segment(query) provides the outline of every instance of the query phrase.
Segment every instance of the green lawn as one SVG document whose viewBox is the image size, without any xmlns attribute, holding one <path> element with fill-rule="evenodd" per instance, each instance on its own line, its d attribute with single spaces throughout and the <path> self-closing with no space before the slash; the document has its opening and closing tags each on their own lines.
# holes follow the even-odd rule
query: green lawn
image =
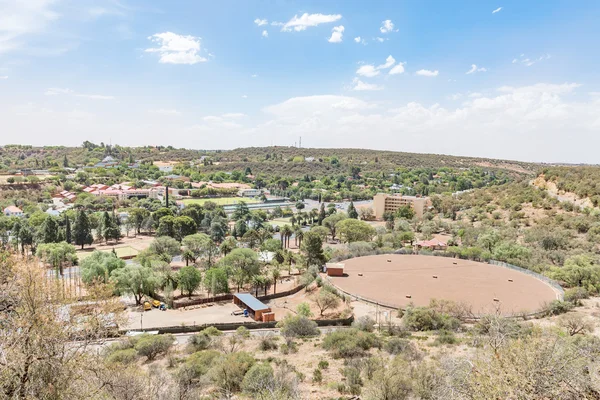
<svg viewBox="0 0 600 400">
<path fill-rule="evenodd" d="M 221 198 L 212 198 L 190 199 L 185 199 L 181 201 L 185 204 L 196 204 L 203 205 L 206 201 L 211 201 L 219 205 L 231 205 L 236 204 L 242 201 L 246 202 L 248 204 L 258 203 L 261 201 L 256 199 L 251 198 L 231 197 L 223 197 Z"/>
<path fill-rule="evenodd" d="M 277 218 L 270 221 L 268 222 L 272 225 L 277 225 L 281 227 L 281 226 L 286 225 L 291 225 L 290 218 Z"/>
</svg>

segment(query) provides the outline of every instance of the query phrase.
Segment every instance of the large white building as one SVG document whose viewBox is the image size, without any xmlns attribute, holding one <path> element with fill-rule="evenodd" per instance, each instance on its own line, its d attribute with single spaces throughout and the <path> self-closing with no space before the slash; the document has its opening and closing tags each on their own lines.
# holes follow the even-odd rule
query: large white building
<svg viewBox="0 0 600 400">
<path fill-rule="evenodd" d="M 398 194 L 390 194 L 380 193 L 374 196 L 373 207 L 376 219 L 382 219 L 384 214 L 387 212 L 395 213 L 400 207 L 406 206 L 410 206 L 417 217 L 422 218 L 425 211 L 431 204 L 429 197 L 405 196 Z"/>
<path fill-rule="evenodd" d="M 10 217 L 14 216 L 17 217 L 23 217 L 24 215 L 23 211 L 19 208 L 15 206 L 7 206 L 3 211 L 4 215 Z"/>
</svg>

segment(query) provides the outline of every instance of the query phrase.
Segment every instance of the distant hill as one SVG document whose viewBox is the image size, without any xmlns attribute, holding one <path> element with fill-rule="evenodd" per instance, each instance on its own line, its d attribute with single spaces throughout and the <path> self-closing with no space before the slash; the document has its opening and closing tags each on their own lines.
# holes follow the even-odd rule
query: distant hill
<svg viewBox="0 0 600 400">
<path fill-rule="evenodd" d="M 97 145 L 86 141 L 82 147 L 49 146 L 37 147 L 22 145 L 8 145 L 0 148 L 0 171 L 23 168 L 42 168 L 63 167 L 65 163 L 69 166 L 93 165 L 109 155 L 121 162 L 146 161 L 198 161 L 205 155 L 212 163 L 204 167 L 205 171 L 221 171 L 244 170 L 249 167 L 253 173 L 261 173 L 293 176 L 329 174 L 342 167 L 357 166 L 364 172 L 393 171 L 399 168 L 468 168 L 477 167 L 494 170 L 502 170 L 520 175 L 533 175 L 543 168 L 542 164 L 483 158 L 373 150 L 348 148 L 336 149 L 284 147 L 262 147 L 242 148 L 225 151 L 178 149 L 168 146 L 125 147 L 116 145 Z"/>
</svg>

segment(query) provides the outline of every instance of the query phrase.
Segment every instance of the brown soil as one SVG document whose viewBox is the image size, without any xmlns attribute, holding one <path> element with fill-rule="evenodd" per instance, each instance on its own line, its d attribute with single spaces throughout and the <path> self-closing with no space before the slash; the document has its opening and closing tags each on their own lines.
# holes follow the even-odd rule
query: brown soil
<svg viewBox="0 0 600 400">
<path fill-rule="evenodd" d="M 379 255 L 357 258 L 345 261 L 345 277 L 330 277 L 332 283 L 347 292 L 370 300 L 396 307 L 403 307 L 411 303 L 420 306 L 427 306 L 431 299 L 443 299 L 466 303 L 472 307 L 472 311 L 477 314 L 493 312 L 499 305 L 502 313 L 506 315 L 524 312 L 532 312 L 540 308 L 541 303 L 556 299 L 556 293 L 550 286 L 532 276 L 507 268 L 465 260 L 443 257 L 407 255 Z"/>
</svg>

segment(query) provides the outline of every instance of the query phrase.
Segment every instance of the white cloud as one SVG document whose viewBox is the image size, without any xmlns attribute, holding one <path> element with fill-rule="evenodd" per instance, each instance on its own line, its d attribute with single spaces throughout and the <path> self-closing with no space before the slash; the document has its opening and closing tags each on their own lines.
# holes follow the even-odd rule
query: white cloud
<svg viewBox="0 0 600 400">
<path fill-rule="evenodd" d="M 225 113 L 221 115 L 224 118 L 241 118 L 246 117 L 246 114 L 242 113 Z"/>
<path fill-rule="evenodd" d="M 259 125 L 248 134 L 244 143 L 235 143 L 235 147 L 255 143 L 270 143 L 273 137 L 282 143 L 292 143 L 298 135 L 302 135 L 303 141 L 315 147 L 339 147 L 340 139 L 357 148 L 375 148 L 416 152 L 555 162 L 587 162 L 598 163 L 599 159 L 596 149 L 600 146 L 600 136 L 596 134 L 600 126 L 600 99 L 591 99 L 585 103 L 579 99 L 570 101 L 569 96 L 580 85 L 569 83 L 565 84 L 541 84 L 522 87 L 503 87 L 493 95 L 483 95 L 478 98 L 470 98 L 458 107 L 443 107 L 438 104 L 428 105 L 416 102 L 401 103 L 388 113 L 383 113 L 354 97 L 340 96 L 314 96 L 294 98 L 266 108 L 269 119 Z M 565 130 L 573 134 L 573 140 L 565 142 L 564 137 Z M 481 146 L 482 142 L 493 142 L 495 146 Z M 579 144 L 583 142 L 590 144 L 584 150 Z"/>
<path fill-rule="evenodd" d="M 492 15 L 493 14 L 497 13 L 501 11 L 503 7 L 498 7 L 498 8 L 492 11 Z"/>
<path fill-rule="evenodd" d="M 333 43 L 341 43 L 343 39 L 342 40 L 344 29 L 344 25 L 333 27 L 331 36 L 328 40 L 328 42 Z"/>
<path fill-rule="evenodd" d="M 461 99 L 463 97 L 462 93 L 455 93 L 449 96 L 448 95 L 448 99 L 455 101 Z"/>
<path fill-rule="evenodd" d="M 8 76 L 4 75 L 5 76 L 0 76 L 0 80 L 4 80 L 8 79 Z"/>
<path fill-rule="evenodd" d="M 89 94 L 85 94 L 77 93 L 73 90 L 68 88 L 48 88 L 44 94 L 48 96 L 63 95 L 71 95 L 77 97 L 90 99 L 97 100 L 112 100 L 116 97 L 107 95 Z"/>
<path fill-rule="evenodd" d="M 375 91 L 382 90 L 383 88 L 384 87 L 376 84 L 371 84 L 363 82 L 360 79 L 356 78 L 353 81 L 354 86 L 351 90 L 358 91 Z"/>
<path fill-rule="evenodd" d="M 240 96 L 245 99 L 248 98 L 248 97 L 249 96 L 245 95 Z"/>
<path fill-rule="evenodd" d="M 38 35 L 46 31 L 50 24 L 60 18 L 60 14 L 54 10 L 54 6 L 59 2 L 54 0 L 25 0 L 19 1 L 1 0 L 0 5 L 0 54 L 25 48 L 34 35 Z"/>
<path fill-rule="evenodd" d="M 360 43 L 361 44 L 366 45 L 366 40 L 362 38 L 359 36 L 357 37 L 355 37 L 354 40 L 356 43 Z"/>
<path fill-rule="evenodd" d="M 363 65 L 357 69 L 356 74 L 367 77 L 372 77 L 376 76 L 380 73 L 375 66 L 371 65 Z"/>
<path fill-rule="evenodd" d="M 405 63 L 399 63 L 393 67 L 389 72 L 390 75 L 402 74 L 405 71 L 404 66 Z"/>
<path fill-rule="evenodd" d="M 268 38 L 269 35 L 267 30 L 263 30 L 261 35 L 263 36 L 261 37 Z"/>
<path fill-rule="evenodd" d="M 152 35 L 147 38 L 160 47 L 149 48 L 144 51 L 151 53 L 158 53 L 160 56 L 159 63 L 184 64 L 192 65 L 201 62 L 207 61 L 207 58 L 200 56 L 201 46 L 201 38 L 188 35 L 180 35 L 170 32 L 165 32 Z"/>
<path fill-rule="evenodd" d="M 473 92 L 469 93 L 468 97 L 471 98 L 478 98 L 483 97 L 483 94 L 479 92 Z"/>
<path fill-rule="evenodd" d="M 524 55 L 526 54 L 521 54 L 518 58 L 514 58 L 512 61 L 513 64 L 519 64 L 524 65 L 527 67 L 529 67 L 541 61 L 547 60 L 551 58 L 551 54 L 546 54 L 536 58 L 532 59 L 529 58 Z"/>
<path fill-rule="evenodd" d="M 162 115 L 167 116 L 179 116 L 183 113 L 175 109 L 156 109 L 154 110 L 149 110 L 150 113 Z"/>
<path fill-rule="evenodd" d="M 394 56 L 389 55 L 386 59 L 386 62 L 383 64 L 378 66 L 377 68 L 380 69 L 385 69 L 389 68 L 394 65 L 396 61 L 393 57 Z"/>
<path fill-rule="evenodd" d="M 304 13 L 299 17 L 296 15 L 286 23 L 281 25 L 281 23 L 274 23 L 282 26 L 282 31 L 301 31 L 305 30 L 309 27 L 317 26 L 324 23 L 328 23 L 335 22 L 341 19 L 343 17 L 339 14 L 326 15 L 322 14 L 312 14 Z"/>
<path fill-rule="evenodd" d="M 261 26 L 269 24 L 267 19 L 262 19 L 256 18 L 254 21 L 254 22 L 257 26 Z"/>
<path fill-rule="evenodd" d="M 477 65 L 473 64 L 472 64 L 470 69 L 465 73 L 468 74 L 472 74 L 478 72 L 486 72 L 487 70 L 487 69 L 483 67 L 479 67 L 478 69 Z"/>
<path fill-rule="evenodd" d="M 259 76 L 257 74 L 253 74 L 252 76 L 251 74 L 251 78 L 256 78 Z"/>
<path fill-rule="evenodd" d="M 421 69 L 416 72 L 416 75 L 429 77 L 433 77 L 438 76 L 439 72 L 438 70 L 430 71 L 432 70 Z"/>
<path fill-rule="evenodd" d="M 391 20 L 384 20 L 386 21 L 382 21 L 382 25 L 380 28 L 380 32 L 385 34 L 394 31 L 399 31 L 397 30 L 398 29 L 394 30 L 394 25 Z"/>
<path fill-rule="evenodd" d="M 378 42 L 382 43 L 386 40 L 388 40 L 388 38 L 377 37 L 373 40 L 379 41 Z"/>
</svg>

